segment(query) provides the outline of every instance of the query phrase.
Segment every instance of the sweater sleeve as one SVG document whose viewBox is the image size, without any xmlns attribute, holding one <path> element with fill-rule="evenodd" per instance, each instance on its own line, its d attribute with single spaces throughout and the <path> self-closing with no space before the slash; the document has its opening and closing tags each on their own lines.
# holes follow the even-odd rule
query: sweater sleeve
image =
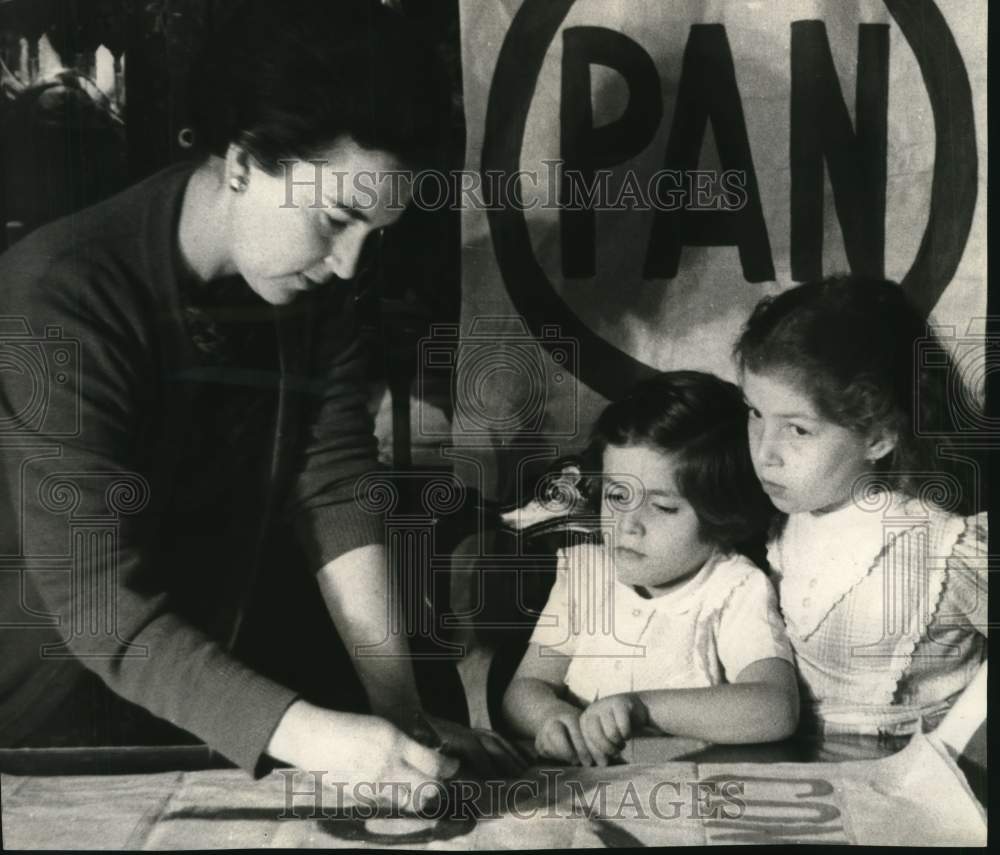
<svg viewBox="0 0 1000 855">
<path fill-rule="evenodd" d="M 320 316 L 310 361 L 310 379 L 306 386 L 306 423 L 288 510 L 294 518 L 297 535 L 311 567 L 315 572 L 336 558 L 356 548 L 385 542 L 384 525 L 375 490 L 392 490 L 385 479 L 379 479 L 377 484 L 364 477 L 379 471 L 372 418 L 368 409 L 367 357 L 351 301 L 334 293 L 315 307 Z"/>
<path fill-rule="evenodd" d="M 14 316 L 25 336 L 7 344 L 7 352 L 21 358 L 19 371 L 0 371 L 0 422 L 5 428 L 0 450 L 0 485 L 5 513 L 13 518 L 26 587 L 57 624 L 62 643 L 36 651 L 39 658 L 77 658 L 119 695 L 192 733 L 254 775 L 262 773 L 262 758 L 273 731 L 295 693 L 254 672 L 175 612 L 150 550 L 158 525 L 145 431 L 155 410 L 155 347 L 135 291 L 120 275 L 74 256 L 40 265 L 37 252 L 5 259 L 0 271 L 4 279 L 0 315 Z"/>
</svg>

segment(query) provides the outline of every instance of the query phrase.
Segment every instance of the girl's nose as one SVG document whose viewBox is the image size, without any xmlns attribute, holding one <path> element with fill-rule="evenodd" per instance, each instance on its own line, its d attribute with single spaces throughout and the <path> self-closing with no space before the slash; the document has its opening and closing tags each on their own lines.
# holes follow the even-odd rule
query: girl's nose
<svg viewBox="0 0 1000 855">
<path fill-rule="evenodd" d="M 761 434 L 758 438 L 754 452 L 754 456 L 761 466 L 776 466 L 781 464 L 782 460 L 778 439 L 771 433 L 765 430 Z"/>
<path fill-rule="evenodd" d="M 617 516 L 617 527 L 620 532 L 630 534 L 637 534 L 642 532 L 642 524 L 637 511 L 634 510 L 630 511 L 621 511 Z"/>
</svg>

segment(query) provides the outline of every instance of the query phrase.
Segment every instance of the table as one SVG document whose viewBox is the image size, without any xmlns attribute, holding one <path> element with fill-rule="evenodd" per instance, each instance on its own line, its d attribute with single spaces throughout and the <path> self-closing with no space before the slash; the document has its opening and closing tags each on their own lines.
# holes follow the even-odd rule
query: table
<svg viewBox="0 0 1000 855">
<path fill-rule="evenodd" d="M 634 739 L 623 755 L 630 762 L 602 769 L 536 768 L 517 781 L 457 782 L 435 828 L 388 834 L 403 824 L 396 818 L 374 819 L 359 792 L 316 791 L 316 780 L 305 773 L 279 769 L 257 783 L 235 768 L 209 768 L 220 760 L 205 749 L 121 749 L 51 752 L 0 752 L 4 845 L 9 848 L 87 849 L 94 848 L 140 849 L 403 847 L 413 849 L 462 849 L 608 847 L 756 842 L 771 843 L 947 842 L 974 845 L 985 835 L 985 816 L 955 765 L 937 753 L 928 738 L 920 735 L 901 753 L 870 739 L 835 746 L 790 741 L 768 746 L 712 746 L 698 740 L 657 737 Z M 846 754 L 853 759 L 836 763 L 821 761 Z"/>
</svg>

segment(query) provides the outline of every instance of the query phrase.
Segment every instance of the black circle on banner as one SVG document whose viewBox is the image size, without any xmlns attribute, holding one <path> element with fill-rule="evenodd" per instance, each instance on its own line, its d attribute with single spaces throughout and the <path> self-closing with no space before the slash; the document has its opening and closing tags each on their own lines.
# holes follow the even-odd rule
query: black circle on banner
<svg viewBox="0 0 1000 855">
<path fill-rule="evenodd" d="M 971 86 L 962 56 L 945 20 L 935 3 L 909 0 L 884 0 L 885 5 L 909 44 L 918 62 L 932 109 L 936 136 L 929 219 L 914 262 L 901 284 L 926 312 L 930 311 L 956 272 L 969 236 L 977 197 L 978 165 Z M 578 341 L 578 380 L 611 401 L 624 389 L 656 372 L 653 368 L 604 340 L 577 316 L 556 291 L 534 255 L 519 185 L 514 185 L 509 206 L 488 209 L 487 216 L 499 270 L 512 303 L 541 344 L 550 349 L 540 332 L 543 324 L 559 324 L 562 337 Z M 510 25 L 499 54 L 488 97 L 481 165 L 484 182 L 491 170 L 510 175 L 518 171 L 528 113 L 546 54 L 575 0 L 524 0 Z"/>
</svg>

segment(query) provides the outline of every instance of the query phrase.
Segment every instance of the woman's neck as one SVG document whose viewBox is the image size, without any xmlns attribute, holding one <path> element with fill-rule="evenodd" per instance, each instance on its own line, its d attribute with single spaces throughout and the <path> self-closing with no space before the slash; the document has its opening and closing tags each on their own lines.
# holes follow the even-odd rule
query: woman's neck
<svg viewBox="0 0 1000 855">
<path fill-rule="evenodd" d="M 181 258 L 188 270 L 198 281 L 207 282 L 237 272 L 231 260 L 229 228 L 229 201 L 223 181 L 223 161 L 212 155 L 193 172 L 188 182 L 182 203 L 179 227 L 179 246 Z"/>
</svg>

